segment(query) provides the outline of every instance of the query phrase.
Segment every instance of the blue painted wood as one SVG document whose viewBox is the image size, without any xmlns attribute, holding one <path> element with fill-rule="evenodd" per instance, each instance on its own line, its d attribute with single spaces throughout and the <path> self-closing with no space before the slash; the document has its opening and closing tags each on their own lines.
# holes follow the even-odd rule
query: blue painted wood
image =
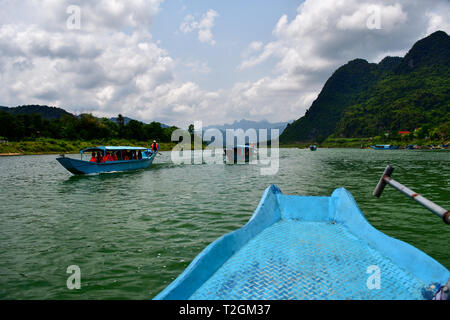
<svg viewBox="0 0 450 320">
<path fill-rule="evenodd" d="M 167 300 L 204 299 L 208 300 L 271 299 L 428 299 L 450 278 L 450 272 L 435 260 L 411 245 L 385 235 L 370 225 L 349 192 L 342 188 L 337 190 L 329 197 L 311 197 L 283 195 L 276 186 L 270 186 L 265 192 L 254 214 L 245 226 L 213 242 L 197 256 L 182 274 L 154 299 Z M 367 285 L 367 271 L 373 264 L 380 269 L 381 289 L 369 289 Z"/>
<path fill-rule="evenodd" d="M 371 146 L 372 149 L 377 150 L 394 150 L 399 149 L 399 146 L 387 145 L 374 145 L 376 146 Z"/>
<path fill-rule="evenodd" d="M 87 148 L 83 150 L 80 151 L 81 153 L 95 151 L 123 151 L 121 150 L 141 151 L 148 150 L 148 148 L 143 147 L 123 146 L 99 146 L 97 147 Z"/>
<path fill-rule="evenodd" d="M 156 157 L 156 153 L 151 154 L 143 153 L 143 159 L 141 160 L 113 161 L 114 162 L 97 163 L 75 159 L 64 157 L 60 157 L 56 159 L 62 166 L 72 173 L 77 175 L 90 174 L 110 172 L 116 172 L 123 171 L 144 169 L 149 167 L 152 163 L 155 157 Z"/>
</svg>

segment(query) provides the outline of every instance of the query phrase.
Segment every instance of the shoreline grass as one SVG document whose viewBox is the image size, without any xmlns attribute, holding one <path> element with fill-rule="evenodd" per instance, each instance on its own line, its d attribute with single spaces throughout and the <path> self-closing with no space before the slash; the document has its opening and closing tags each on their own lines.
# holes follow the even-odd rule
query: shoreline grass
<svg viewBox="0 0 450 320">
<path fill-rule="evenodd" d="M 153 141 L 142 141 L 119 139 L 85 141 L 79 140 L 72 141 L 59 139 L 43 138 L 24 141 L 14 141 L 0 144 L 0 155 L 4 156 L 23 155 L 34 155 L 57 154 L 76 154 L 86 148 L 97 146 L 135 146 L 150 147 Z M 160 151 L 168 151 L 172 150 L 176 143 L 169 143 L 159 142 Z"/>
<path fill-rule="evenodd" d="M 122 139 L 92 140 L 88 141 L 78 140 L 73 141 L 69 140 L 46 138 L 39 138 L 34 140 L 18 141 L 14 141 L 0 144 L 0 156 L 35 155 L 58 154 L 77 154 L 83 149 L 95 146 L 137 146 L 150 147 L 153 141 L 142 141 Z M 389 141 L 372 141 L 366 138 L 329 138 L 322 143 L 317 144 L 319 148 L 368 148 L 372 145 L 381 144 L 387 144 L 398 145 L 402 148 L 406 148 L 408 144 L 421 146 L 425 150 L 431 145 L 438 146 L 442 144 L 449 144 L 449 141 L 437 141 L 421 139 L 409 141 L 397 141 L 393 140 Z M 312 143 L 291 143 L 285 144 L 281 143 L 279 148 L 308 148 Z M 163 142 L 159 142 L 160 147 L 160 151 L 170 151 L 178 144 L 174 142 L 167 143 Z"/>
<path fill-rule="evenodd" d="M 312 144 L 316 144 L 320 148 L 351 148 L 364 149 L 369 148 L 374 145 L 397 145 L 401 148 L 405 148 L 409 145 L 415 145 L 419 146 L 424 149 L 432 145 L 434 146 L 438 146 L 442 144 L 449 144 L 449 141 L 445 141 L 422 139 L 418 139 L 406 141 L 407 140 L 387 140 L 379 139 L 359 138 L 327 138 L 324 142 L 320 143 L 280 143 L 280 148 L 308 148 Z"/>
</svg>

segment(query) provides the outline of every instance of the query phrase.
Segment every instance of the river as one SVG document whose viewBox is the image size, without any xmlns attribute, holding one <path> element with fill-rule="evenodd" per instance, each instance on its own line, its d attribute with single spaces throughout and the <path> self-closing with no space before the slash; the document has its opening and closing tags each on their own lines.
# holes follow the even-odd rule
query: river
<svg viewBox="0 0 450 320">
<path fill-rule="evenodd" d="M 281 149 L 278 174 L 268 176 L 261 175 L 259 165 L 178 165 L 171 163 L 170 152 L 163 152 L 149 169 L 133 172 L 104 174 L 89 176 L 73 176 L 57 163 L 54 155 L 42 156 L 0 157 L 1 200 L 0 215 L 0 299 L 151 299 L 177 277 L 203 248 L 219 237 L 244 225 L 248 220 L 257 206 L 265 189 L 271 184 L 277 184 L 285 194 L 306 195 L 330 195 L 335 188 L 345 187 L 352 193 L 366 217 L 373 226 L 388 235 L 407 242 L 427 253 L 450 269 L 450 252 L 445 241 L 449 239 L 450 229 L 439 218 L 416 203 L 388 186 L 380 199 L 374 198 L 372 192 L 387 164 L 394 166 L 394 178 L 446 208 L 450 207 L 450 151 L 406 150 L 383 151 L 348 149 L 320 149 L 315 152 L 297 149 Z M 66 283 L 68 277 L 67 268 L 72 265 L 80 266 L 81 274 L 81 290 L 68 290 Z"/>
</svg>

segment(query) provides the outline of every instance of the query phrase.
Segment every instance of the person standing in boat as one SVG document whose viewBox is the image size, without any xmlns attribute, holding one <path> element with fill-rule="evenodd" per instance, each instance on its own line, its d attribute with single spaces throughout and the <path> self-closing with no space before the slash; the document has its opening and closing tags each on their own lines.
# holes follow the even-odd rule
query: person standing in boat
<svg viewBox="0 0 450 320">
<path fill-rule="evenodd" d="M 153 153 L 155 153 L 159 152 L 159 145 L 156 140 L 154 140 L 152 145 L 151 148 Z"/>
</svg>

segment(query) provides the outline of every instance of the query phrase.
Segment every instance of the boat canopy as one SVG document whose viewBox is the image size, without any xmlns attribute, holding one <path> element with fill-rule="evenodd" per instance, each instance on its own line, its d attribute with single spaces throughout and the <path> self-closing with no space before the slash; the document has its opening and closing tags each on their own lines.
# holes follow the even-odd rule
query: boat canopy
<svg viewBox="0 0 450 320">
<path fill-rule="evenodd" d="M 139 150 L 143 151 L 144 150 L 148 150 L 149 148 L 142 147 L 122 146 L 101 146 L 97 147 L 94 147 L 85 149 L 80 151 L 82 153 L 86 152 L 99 151 L 105 152 L 106 151 L 111 151 L 130 150 Z"/>
</svg>

